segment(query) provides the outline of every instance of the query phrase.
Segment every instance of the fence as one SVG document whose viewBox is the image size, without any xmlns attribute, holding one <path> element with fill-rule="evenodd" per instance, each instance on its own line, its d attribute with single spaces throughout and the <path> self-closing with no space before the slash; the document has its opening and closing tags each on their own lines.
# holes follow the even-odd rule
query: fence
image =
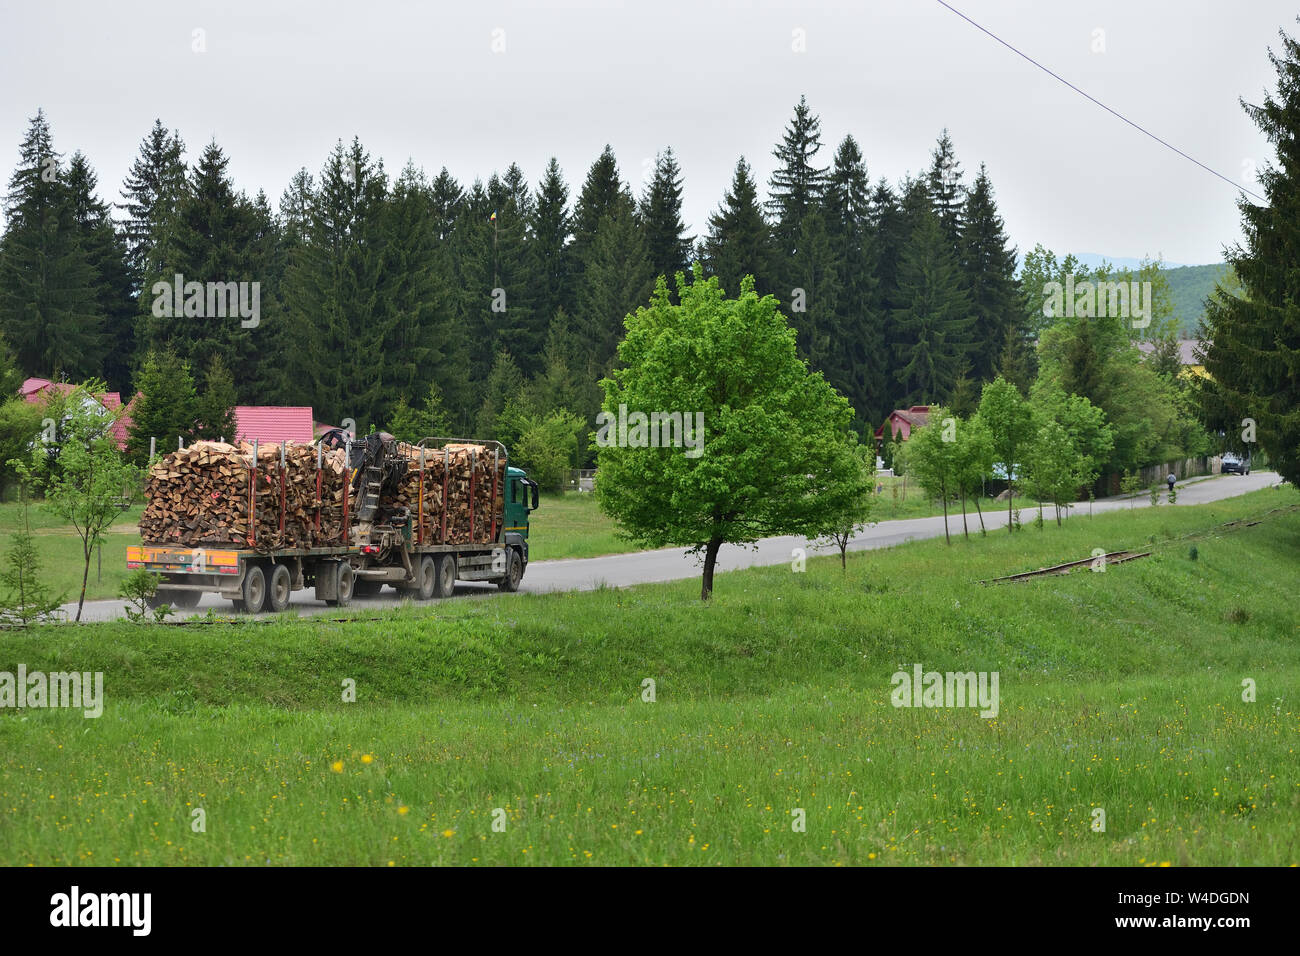
<svg viewBox="0 0 1300 956">
<path fill-rule="evenodd" d="M 1219 457 L 1199 456 L 1139 468 L 1140 488 L 1145 491 L 1155 484 L 1163 485 L 1168 475 L 1172 472 L 1178 480 L 1219 473 L 1220 461 Z M 1121 493 L 1121 481 L 1123 476 L 1117 472 L 1104 476 L 1104 495 L 1117 495 Z"/>
</svg>

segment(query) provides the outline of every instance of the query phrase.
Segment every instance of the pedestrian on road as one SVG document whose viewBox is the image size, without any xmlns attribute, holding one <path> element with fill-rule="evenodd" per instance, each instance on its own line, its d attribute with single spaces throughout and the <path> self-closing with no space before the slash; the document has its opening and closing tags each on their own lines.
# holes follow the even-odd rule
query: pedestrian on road
<svg viewBox="0 0 1300 956">
<path fill-rule="evenodd" d="M 1172 494 L 1174 489 L 1176 478 L 1174 474 L 1170 473 L 1167 477 L 1166 481 L 1169 489 L 1170 494 Z"/>
</svg>

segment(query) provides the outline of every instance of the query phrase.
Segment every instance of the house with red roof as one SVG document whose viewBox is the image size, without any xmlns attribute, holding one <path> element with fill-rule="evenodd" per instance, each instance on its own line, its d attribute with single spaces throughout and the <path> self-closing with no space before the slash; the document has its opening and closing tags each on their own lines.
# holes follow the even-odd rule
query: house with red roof
<svg viewBox="0 0 1300 956">
<path fill-rule="evenodd" d="M 54 396 L 66 396 L 75 390 L 76 386 L 66 382 L 55 382 L 46 379 L 33 377 L 25 380 L 19 390 L 20 397 L 32 404 L 39 404 Z M 131 425 L 130 409 L 134 402 L 134 397 L 122 415 L 116 419 L 111 429 L 119 450 L 125 450 L 128 430 Z M 106 392 L 93 397 L 107 413 L 115 412 L 123 406 L 119 392 Z"/>
<path fill-rule="evenodd" d="M 282 441 L 311 443 L 315 438 L 312 406 L 236 406 L 234 410 L 236 422 L 235 441 L 257 441 L 261 444 L 277 444 Z"/>
<path fill-rule="evenodd" d="M 885 440 L 906 441 L 910 436 L 912 430 L 928 424 L 930 411 L 930 405 L 921 405 L 903 409 L 895 409 L 874 433 L 878 449 Z"/>
</svg>

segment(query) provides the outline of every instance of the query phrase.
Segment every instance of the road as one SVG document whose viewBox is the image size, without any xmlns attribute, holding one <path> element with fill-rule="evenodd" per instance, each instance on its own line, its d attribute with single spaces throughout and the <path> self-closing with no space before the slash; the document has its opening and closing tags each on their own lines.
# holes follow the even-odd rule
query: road
<svg viewBox="0 0 1300 956">
<path fill-rule="evenodd" d="M 542 561 L 529 564 L 520 591 L 535 593 L 558 591 L 593 590 L 603 585 L 618 587 L 699 577 L 701 571 L 699 560 L 678 548 L 581 559 Z M 801 536 L 783 536 L 761 539 L 754 548 L 726 544 L 719 553 L 717 572 L 792 562 L 800 548 L 808 555 L 833 553 L 835 548 L 815 547 Z M 1176 507 L 1222 500 L 1281 483 L 1275 472 L 1255 472 L 1248 476 L 1220 476 L 1179 482 Z M 943 517 L 883 521 L 859 534 L 848 546 L 851 551 L 883 548 L 909 541 L 935 537 L 944 534 Z M 82 616 L 83 621 L 109 620 L 123 616 L 124 603 L 118 600 L 87 601 Z M 290 606 L 301 615 L 339 612 L 315 600 L 312 589 L 295 592 Z M 1121 509 L 1150 507 L 1148 494 L 1131 501 L 1126 498 L 1101 499 L 1092 504 L 1094 514 Z M 379 597 L 354 600 L 352 607 L 396 607 L 404 600 L 387 587 Z M 229 601 L 206 594 L 195 611 L 185 612 L 184 617 L 214 609 L 223 614 L 233 612 Z M 458 584 L 456 597 L 486 596 L 499 593 L 494 585 Z M 1007 512 L 984 510 L 984 525 L 991 529 L 1006 526 Z M 950 531 L 960 534 L 961 513 L 950 519 Z M 76 604 L 63 605 L 70 620 L 75 613 Z M 1087 513 L 1088 504 L 1077 505 L 1074 514 Z M 978 518 L 972 511 L 967 520 L 978 528 Z M 1032 514 L 1022 512 L 1022 520 L 1029 521 Z M 1043 513 L 1050 520 L 1050 508 Z"/>
</svg>

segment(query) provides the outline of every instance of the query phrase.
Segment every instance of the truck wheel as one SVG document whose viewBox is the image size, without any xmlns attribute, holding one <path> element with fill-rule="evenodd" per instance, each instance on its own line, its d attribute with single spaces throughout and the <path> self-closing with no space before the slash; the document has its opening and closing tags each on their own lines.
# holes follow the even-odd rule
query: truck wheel
<svg viewBox="0 0 1300 956">
<path fill-rule="evenodd" d="M 174 609 L 187 610 L 196 608 L 201 600 L 202 592 L 186 590 L 172 590 L 160 589 L 148 603 L 149 608 L 155 608 L 159 605 L 165 603 Z"/>
<path fill-rule="evenodd" d="M 336 598 L 325 601 L 330 606 L 347 606 L 352 600 L 355 577 L 351 565 L 340 561 L 337 572 Z"/>
<path fill-rule="evenodd" d="M 434 597 L 441 598 L 451 597 L 454 593 L 457 567 L 455 556 L 447 554 L 437 556 L 435 571 Z"/>
<path fill-rule="evenodd" d="M 248 613 L 257 613 L 261 611 L 265 603 L 267 590 L 265 574 L 261 566 L 254 564 L 249 564 L 246 570 L 242 586 L 241 597 L 233 602 L 237 611 Z"/>
<path fill-rule="evenodd" d="M 267 590 L 266 606 L 268 610 L 278 613 L 288 609 L 292 592 L 292 575 L 287 566 L 278 562 L 273 565 Z"/>
<path fill-rule="evenodd" d="M 517 592 L 523 574 L 522 561 L 518 551 L 512 548 L 509 552 L 506 575 L 498 582 L 499 589 L 506 592 Z"/>
<path fill-rule="evenodd" d="M 431 554 L 420 557 L 415 569 L 416 585 L 408 591 L 414 598 L 424 601 L 429 600 L 435 596 L 437 589 L 437 567 Z"/>
</svg>

